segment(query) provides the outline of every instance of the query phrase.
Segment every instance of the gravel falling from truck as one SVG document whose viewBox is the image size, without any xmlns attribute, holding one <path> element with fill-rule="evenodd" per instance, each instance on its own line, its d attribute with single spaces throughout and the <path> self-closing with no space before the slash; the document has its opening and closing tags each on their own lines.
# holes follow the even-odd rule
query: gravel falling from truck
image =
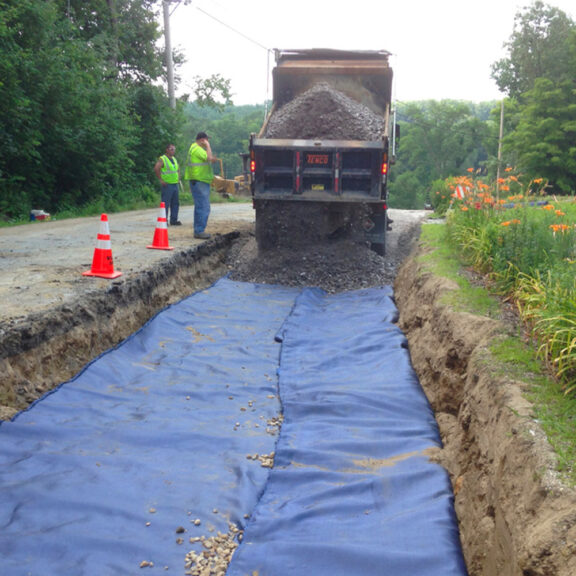
<svg viewBox="0 0 576 576">
<path fill-rule="evenodd" d="M 295 249 L 282 247 L 259 254 L 254 236 L 235 243 L 227 259 L 229 277 L 233 280 L 265 284 L 274 284 L 299 287 L 309 286 L 323 288 L 328 294 L 393 284 L 398 270 L 414 246 L 419 235 L 420 224 L 427 214 L 423 211 L 397 211 L 394 216 L 394 223 L 392 231 L 388 233 L 386 257 L 379 256 L 365 244 L 343 240 L 321 243 Z"/>
</svg>

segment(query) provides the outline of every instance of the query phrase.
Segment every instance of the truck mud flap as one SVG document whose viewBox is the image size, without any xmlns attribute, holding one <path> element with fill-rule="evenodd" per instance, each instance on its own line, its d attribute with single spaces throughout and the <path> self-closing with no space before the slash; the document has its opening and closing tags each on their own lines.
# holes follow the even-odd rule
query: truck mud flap
<svg viewBox="0 0 576 576">
<path fill-rule="evenodd" d="M 369 243 L 372 250 L 381 256 L 384 256 L 386 252 L 386 234 L 388 226 L 388 217 L 386 209 L 382 209 L 381 204 L 377 207 L 373 208 L 370 218 L 366 221 L 365 232 L 365 238 Z"/>
</svg>

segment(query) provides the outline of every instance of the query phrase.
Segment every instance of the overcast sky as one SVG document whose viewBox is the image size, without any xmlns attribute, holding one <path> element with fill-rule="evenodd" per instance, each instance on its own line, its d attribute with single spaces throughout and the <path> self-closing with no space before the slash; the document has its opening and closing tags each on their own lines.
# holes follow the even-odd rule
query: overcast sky
<svg viewBox="0 0 576 576">
<path fill-rule="evenodd" d="M 403 102 L 430 99 L 450 99 L 480 101 L 496 100 L 502 97 L 490 76 L 491 64 L 505 55 L 503 45 L 512 35 L 515 14 L 531 1 L 501 0 L 395 0 L 314 0 L 194 0 L 187 6 L 173 4 L 170 22 L 172 45 L 182 51 L 188 61 L 180 71 L 182 82 L 176 93 L 191 92 L 194 76 L 207 77 L 217 73 L 231 80 L 234 104 L 262 104 L 271 92 L 267 71 L 274 66 L 274 58 L 268 49 L 323 48 L 370 50 L 385 49 L 393 54 L 391 61 L 394 71 L 394 99 Z M 547 3 L 564 11 L 574 20 L 576 16 L 576 2 L 572 0 L 554 0 Z"/>
</svg>

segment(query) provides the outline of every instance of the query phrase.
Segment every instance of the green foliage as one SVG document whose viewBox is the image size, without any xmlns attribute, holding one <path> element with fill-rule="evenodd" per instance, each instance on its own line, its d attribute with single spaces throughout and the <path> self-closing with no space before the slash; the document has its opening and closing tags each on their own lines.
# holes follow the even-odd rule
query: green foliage
<svg viewBox="0 0 576 576">
<path fill-rule="evenodd" d="M 390 192 L 390 198 L 389 200 L 390 206 L 396 209 L 404 209 L 423 208 L 426 201 L 426 189 L 424 184 L 418 178 L 414 172 L 404 172 L 397 177 L 394 181 L 394 185 Z"/>
<path fill-rule="evenodd" d="M 519 166 L 530 177 L 542 176 L 550 182 L 551 192 L 562 193 L 570 193 L 576 191 L 576 89 L 573 81 L 554 82 L 545 78 L 535 79 L 534 87 L 525 94 L 525 102 L 515 130 L 505 140 L 505 150 L 516 154 Z"/>
<path fill-rule="evenodd" d="M 490 104 L 477 105 L 456 101 L 445 100 L 438 102 L 434 101 L 416 102 L 405 104 L 399 107 L 398 119 L 402 135 L 398 149 L 397 162 L 391 171 L 390 193 L 391 197 L 391 207 L 398 208 L 422 209 L 429 198 L 434 203 L 432 185 L 434 181 L 461 174 L 469 167 L 484 168 L 488 162 L 491 153 L 495 154 L 497 148 L 494 144 L 492 122 L 489 111 L 494 106 Z"/>
<path fill-rule="evenodd" d="M 422 244 L 433 249 L 418 258 L 425 263 L 435 274 L 450 279 L 458 287 L 457 291 L 449 293 L 444 303 L 458 310 L 464 310 L 476 314 L 494 317 L 498 315 L 498 303 L 495 297 L 491 295 L 481 286 L 471 284 L 467 275 L 462 274 L 462 263 L 453 243 L 447 241 L 446 227 L 441 224 L 434 223 L 423 225 L 420 240 Z"/>
<path fill-rule="evenodd" d="M 539 1 L 538 0 L 515 15 L 514 30 L 509 40 L 505 45 L 508 50 L 508 56 L 494 63 L 492 67 L 492 76 L 496 81 L 501 91 L 507 93 L 514 98 L 521 98 L 527 92 L 533 88 L 537 79 L 546 78 L 555 81 L 573 80 L 573 69 L 571 73 L 570 54 L 575 31 L 574 22 L 561 10 Z"/>
<path fill-rule="evenodd" d="M 137 182 L 147 182 L 156 186 L 156 179 L 153 172 L 153 166 L 157 158 L 164 153 L 167 145 L 171 143 L 176 145 L 178 158 L 184 153 L 184 142 L 181 136 L 181 126 L 184 121 L 183 106 L 178 103 L 176 110 L 172 110 L 168 105 L 165 93 L 162 88 L 148 84 L 142 84 L 133 87 L 129 92 L 131 112 L 136 131 L 136 141 L 132 149 L 132 155 L 134 164 L 133 175 Z"/>
<path fill-rule="evenodd" d="M 460 258 L 480 272 L 489 275 L 500 293 L 515 301 L 523 319 L 537 342 L 543 358 L 548 361 L 568 392 L 576 391 L 576 284 L 574 280 L 576 269 L 576 204 L 528 194 L 531 191 L 541 192 L 546 183 L 532 180 L 522 186 L 519 177 L 509 175 L 508 180 L 502 182 L 500 190 L 508 189 L 511 181 L 524 192 L 499 201 L 491 194 L 497 189 L 478 182 L 471 183 L 469 195 L 462 201 L 457 201 L 447 220 L 448 237 L 458 251 Z"/>
<path fill-rule="evenodd" d="M 430 201 L 435 213 L 441 216 L 445 215 L 450 205 L 452 197 L 452 191 L 448 182 L 444 180 L 436 180 L 430 184 Z"/>
<path fill-rule="evenodd" d="M 406 123 L 402 125 L 402 139 L 399 155 L 400 161 L 425 173 L 433 180 L 456 174 L 472 165 L 476 165 L 486 154 L 477 146 L 486 133 L 484 124 L 474 115 L 470 105 L 455 101 L 431 101 L 422 106 L 410 104 L 401 110 Z"/>
<path fill-rule="evenodd" d="M 194 77 L 195 86 L 194 91 L 196 102 L 200 107 L 208 107 L 223 110 L 228 106 L 233 104 L 232 97 L 230 80 L 224 78 L 219 74 L 215 74 L 205 79 L 198 76 Z"/>
<path fill-rule="evenodd" d="M 0 47 L 2 52 L 0 63 L 0 124 L 3 128 L 0 137 L 0 208 L 4 218 L 23 218 L 31 208 L 42 208 L 51 212 L 103 202 L 110 206 L 132 203 L 129 190 L 142 189 L 157 153 L 151 154 L 149 142 L 164 133 L 174 131 L 176 124 L 167 109 L 169 103 L 149 86 L 161 75 L 161 58 L 154 44 L 160 35 L 155 19 L 154 2 L 129 0 L 89 2 L 24 0 L 19 2 L 0 1 Z M 144 107 L 142 93 L 147 88 L 154 93 L 155 107 Z"/>
<path fill-rule="evenodd" d="M 573 392 L 565 384 L 563 389 L 551 376 L 546 364 L 538 358 L 537 351 L 522 331 L 516 335 L 512 332 L 500 336 L 489 344 L 490 355 L 486 364 L 486 369 L 525 383 L 526 395 L 533 402 L 534 416 L 541 424 L 558 457 L 558 469 L 572 484 L 576 483 L 576 435 L 574 427 L 576 416 L 576 403 Z M 468 282 L 469 275 L 463 273 L 460 246 L 453 242 L 447 232 L 448 226 L 437 224 L 423 224 L 420 241 L 429 248 L 419 259 L 435 274 L 451 279 L 459 288 L 449 293 L 446 304 L 472 313 L 495 317 L 499 316 L 499 305 L 487 288 Z M 546 310 L 551 294 L 541 279 L 524 275 L 526 295 L 531 294 L 535 309 Z M 575 321 L 574 312 L 576 301 L 566 302 L 559 290 L 557 300 L 565 302 L 568 313 L 563 321 L 564 328 Z M 564 313 L 551 316 L 551 322 L 557 322 Z M 568 270 L 566 276 L 574 277 L 573 270 Z M 564 341 L 568 343 L 567 334 L 562 334 Z M 550 328 L 560 328 L 559 324 Z M 462 214 L 466 218 L 471 215 Z M 571 347 L 564 345 L 567 350 Z"/>
<path fill-rule="evenodd" d="M 116 76 L 126 83 L 135 83 L 147 82 L 159 79 L 162 74 L 163 55 L 156 45 L 161 34 L 157 22 L 156 0 L 92 0 L 88 2 L 81 0 L 57 0 L 59 14 L 65 14 L 70 23 L 73 35 L 84 44 L 89 45 L 97 54 L 102 66 L 107 68 L 106 73 L 108 77 Z"/>
<path fill-rule="evenodd" d="M 505 136 L 503 149 L 506 162 L 519 168 L 529 177 L 541 176 L 547 179 L 551 187 L 549 191 L 560 194 L 573 193 L 576 189 L 576 111 L 574 77 L 576 73 L 576 24 L 561 10 L 537 1 L 516 15 L 514 31 L 507 45 L 509 55 L 493 64 L 492 75 L 502 91 L 506 92 L 512 97 L 505 105 Z"/>
</svg>

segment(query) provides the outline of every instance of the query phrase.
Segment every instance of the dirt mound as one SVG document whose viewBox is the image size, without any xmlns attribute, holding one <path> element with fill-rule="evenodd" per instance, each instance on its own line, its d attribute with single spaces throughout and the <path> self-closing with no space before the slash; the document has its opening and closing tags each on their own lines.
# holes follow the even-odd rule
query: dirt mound
<svg viewBox="0 0 576 576">
<path fill-rule="evenodd" d="M 270 119 L 265 134 L 265 138 L 304 139 L 359 140 L 379 140 L 384 130 L 384 120 L 364 105 L 352 99 L 324 83 L 320 82 L 276 111 Z"/>
<path fill-rule="evenodd" d="M 398 268 L 410 252 L 419 233 L 419 223 L 426 213 L 415 211 L 411 213 L 405 212 L 394 216 L 393 230 L 388 233 L 386 256 L 382 257 L 371 250 L 368 243 L 346 238 L 338 238 L 297 245 L 296 250 L 292 241 L 285 245 L 281 244 L 273 250 L 259 252 L 254 238 L 250 237 L 244 241 L 236 243 L 229 256 L 230 275 L 231 279 L 246 282 L 303 287 L 308 286 L 318 287 L 332 293 L 393 284 Z"/>
</svg>

